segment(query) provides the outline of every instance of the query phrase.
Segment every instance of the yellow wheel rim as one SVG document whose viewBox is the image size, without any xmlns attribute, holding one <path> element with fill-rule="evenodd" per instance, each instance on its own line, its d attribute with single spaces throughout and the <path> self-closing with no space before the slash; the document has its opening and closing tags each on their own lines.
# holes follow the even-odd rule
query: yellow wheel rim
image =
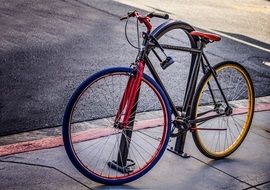
<svg viewBox="0 0 270 190">
<path fill-rule="evenodd" d="M 236 64 L 232 63 L 227 63 L 216 69 L 217 76 L 225 69 L 232 69 L 240 74 L 245 84 L 245 86 L 247 90 L 247 96 L 246 107 L 247 113 L 243 121 L 242 129 L 240 130 L 238 136 L 233 133 L 231 134 L 231 138 L 233 142 L 222 149 L 217 150 L 213 150 L 209 147 L 210 145 L 206 143 L 202 134 L 205 133 L 211 133 L 210 131 L 206 131 L 202 132 L 201 130 L 197 130 L 194 132 L 200 145 L 204 152 L 205 152 L 212 157 L 219 158 L 224 157 L 230 154 L 239 147 L 246 135 L 250 127 L 252 119 L 254 107 L 254 96 L 253 91 L 252 84 L 249 78 L 246 73 L 241 67 Z M 200 102 L 204 91 L 206 90 L 207 84 L 210 80 L 214 78 L 211 74 L 207 79 L 203 86 L 201 91 L 199 97 L 196 107 L 196 119 L 198 113 Z M 227 128 L 226 133 L 227 136 L 227 130 L 232 130 Z M 219 134 L 221 136 L 220 134 L 224 134 L 220 131 Z M 237 125 L 237 122 L 238 121 L 235 121 Z M 237 130 L 238 130 L 238 126 L 237 126 Z M 221 137 L 224 138 L 225 140 L 225 137 Z M 229 104 L 230 106 L 230 101 Z M 232 117 L 235 120 L 234 118 Z"/>
</svg>

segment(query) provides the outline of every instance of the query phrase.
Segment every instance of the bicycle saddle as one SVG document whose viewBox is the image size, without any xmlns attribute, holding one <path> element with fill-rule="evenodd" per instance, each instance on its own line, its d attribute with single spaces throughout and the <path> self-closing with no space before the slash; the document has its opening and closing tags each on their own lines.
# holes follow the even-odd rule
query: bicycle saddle
<svg viewBox="0 0 270 190">
<path fill-rule="evenodd" d="M 197 31 L 193 31 L 189 33 L 194 37 L 194 36 L 199 37 L 203 39 L 205 39 L 209 41 L 220 41 L 221 39 L 221 37 L 215 34 L 207 33 Z"/>
</svg>

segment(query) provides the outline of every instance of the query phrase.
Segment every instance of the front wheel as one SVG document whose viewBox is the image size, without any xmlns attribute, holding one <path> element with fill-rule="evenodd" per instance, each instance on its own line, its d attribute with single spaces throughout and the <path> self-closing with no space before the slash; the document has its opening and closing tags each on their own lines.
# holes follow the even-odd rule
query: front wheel
<svg viewBox="0 0 270 190">
<path fill-rule="evenodd" d="M 251 79 L 245 68 L 239 64 L 234 62 L 222 62 L 213 67 L 219 84 L 222 90 L 222 92 L 220 90 L 212 72 L 208 72 L 202 79 L 199 84 L 193 101 L 191 119 L 199 121 L 193 128 L 193 138 L 198 149 L 206 156 L 210 158 L 217 159 L 223 158 L 233 153 L 238 148 L 245 138 L 249 130 L 252 121 L 254 109 L 254 91 Z M 229 105 L 228 107 L 222 95 L 223 91 Z"/>
<path fill-rule="evenodd" d="M 134 123 L 131 127 L 126 128 L 116 123 L 116 116 L 123 96 L 129 79 L 134 74 L 131 68 L 111 68 L 99 72 L 90 77 L 79 86 L 71 98 L 67 106 L 64 117 L 63 126 L 63 133 L 64 145 L 67 153 L 74 166 L 83 174 L 87 177 L 97 182 L 106 184 L 117 185 L 133 181 L 140 177 L 150 170 L 157 162 L 165 150 L 168 143 L 171 124 L 169 104 L 164 93 L 158 85 L 148 76 L 144 74 L 142 79 L 137 102 L 135 102 L 136 110 L 131 115 L 136 116 L 129 122 Z"/>
</svg>

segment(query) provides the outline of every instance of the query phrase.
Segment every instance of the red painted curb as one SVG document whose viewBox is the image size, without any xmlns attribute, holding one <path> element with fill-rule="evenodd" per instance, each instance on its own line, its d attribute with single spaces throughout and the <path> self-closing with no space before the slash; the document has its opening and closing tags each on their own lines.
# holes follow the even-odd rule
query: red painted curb
<svg viewBox="0 0 270 190">
<path fill-rule="evenodd" d="M 21 153 L 44 149 L 54 148 L 56 147 L 63 146 L 63 143 L 62 136 L 57 136 L 53 137 L 47 137 L 42 139 L 25 142 L 18 143 L 7 145 L 0 146 L 0 156 L 4 156 Z M 86 131 L 80 132 L 77 133 L 75 139 L 74 137 L 75 142 L 80 142 L 101 137 L 106 136 L 115 132 L 113 128 L 106 128 L 102 130 L 92 129 Z M 136 125 L 134 126 L 135 130 L 136 130 L 155 127 L 161 124 L 161 119 L 153 119 L 151 120 L 146 120 L 139 122 L 137 126 Z M 270 104 L 260 104 L 255 106 L 255 112 L 267 111 L 270 110 Z M 240 114 L 241 112 L 241 108 L 235 110 L 235 113 Z"/>
<path fill-rule="evenodd" d="M 30 141 L 26 142 L 17 143 L 8 145 L 0 146 L 0 156 L 5 156 L 13 154 L 21 153 L 26 152 L 43 149 L 53 148 L 55 147 L 62 146 L 63 144 L 62 138 L 61 136 L 58 136 L 54 137 L 49 137 L 37 140 Z"/>
<path fill-rule="evenodd" d="M 266 103 L 264 104 L 257 104 L 255 107 L 255 111 L 254 109 L 255 112 L 268 111 L 270 110 L 270 103 Z"/>
<path fill-rule="evenodd" d="M 8 145 L 0 146 L 0 156 L 5 156 L 13 154 L 21 153 L 26 152 L 37 150 L 53 148 L 61 146 L 63 146 L 63 143 L 62 136 L 57 136 L 53 137 L 47 137 L 42 139 L 25 142 L 17 143 Z M 73 139 L 75 143 L 98 138 L 110 135 L 110 134 L 117 133 L 114 128 L 106 128 L 102 129 L 89 129 L 89 130 L 76 133 L 76 134 Z M 150 128 L 156 127 L 160 125 L 163 121 L 160 119 L 154 119 L 150 120 L 145 120 L 137 123 L 137 126 L 135 123 L 134 130 L 136 130 Z"/>
</svg>

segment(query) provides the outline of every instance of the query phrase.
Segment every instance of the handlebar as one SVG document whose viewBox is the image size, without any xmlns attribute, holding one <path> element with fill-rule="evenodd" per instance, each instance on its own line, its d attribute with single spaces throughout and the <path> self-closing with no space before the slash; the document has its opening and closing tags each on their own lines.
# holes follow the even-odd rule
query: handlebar
<svg viewBox="0 0 270 190">
<path fill-rule="evenodd" d="M 138 12 L 135 10 L 136 11 L 128 12 L 128 15 L 124 17 L 120 18 L 120 20 L 124 20 L 129 18 L 130 17 L 136 17 L 139 21 L 139 22 L 144 24 L 146 26 L 148 34 L 149 33 L 150 33 L 152 26 L 150 22 L 150 18 L 156 17 L 158 18 L 169 19 L 169 15 L 167 14 L 156 13 L 154 12 L 150 13 L 145 16 L 140 15 L 139 12 Z"/>
<path fill-rule="evenodd" d="M 168 14 L 164 14 L 152 12 L 153 13 L 149 13 L 147 16 L 150 18 L 156 17 L 159 18 L 165 19 L 169 19 L 169 15 Z"/>
</svg>

